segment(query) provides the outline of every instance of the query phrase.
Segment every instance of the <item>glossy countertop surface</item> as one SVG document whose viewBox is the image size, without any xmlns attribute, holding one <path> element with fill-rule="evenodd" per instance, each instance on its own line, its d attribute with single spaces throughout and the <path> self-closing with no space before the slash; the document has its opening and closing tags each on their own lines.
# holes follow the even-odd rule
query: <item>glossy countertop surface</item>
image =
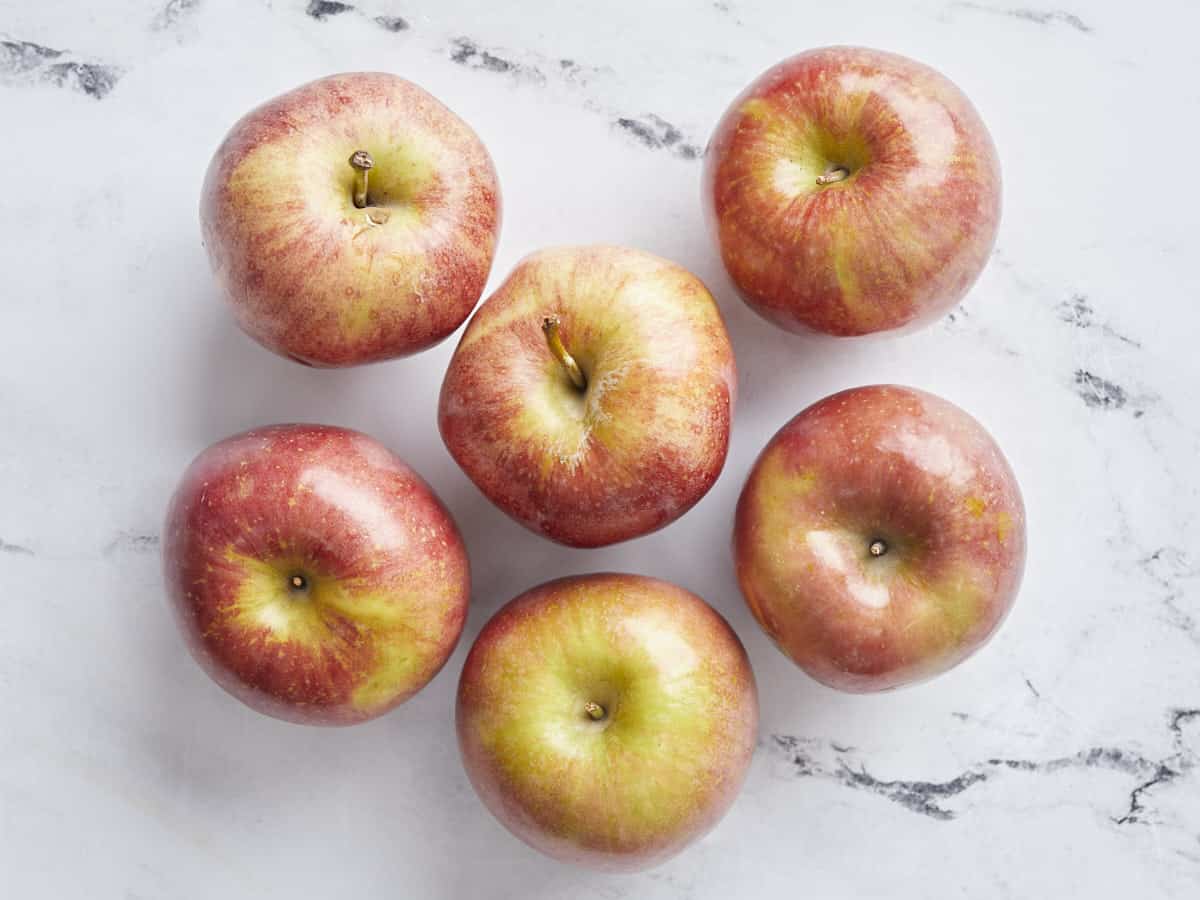
<svg viewBox="0 0 1200 900">
<path fill-rule="evenodd" d="M 0 585 L 0 895 L 27 898 L 477 897 L 672 900 L 743 897 L 1194 897 L 1200 894 L 1200 560 L 1197 458 L 1200 447 L 1200 283 L 1195 262 L 1200 203 L 1188 156 L 1197 136 L 1200 8 L 1188 3 L 841 2 L 490 3 L 483 0 L 94 0 L 0 0 L 0 295 Z M 197 206 L 204 169 L 228 127 L 256 103 L 331 71 L 390 70 L 419 82 L 472 124 L 493 154 L 504 194 L 504 224 L 489 290 L 529 251 L 555 243 L 627 243 L 678 261 L 702 278 L 722 305 L 741 378 L 729 461 L 715 488 L 689 513 L 661 533 L 598 551 L 550 545 L 492 508 L 449 458 L 436 431 L 437 390 L 457 337 L 411 359 L 342 371 L 310 371 L 264 351 L 241 334 L 218 297 L 200 241 Z M 428 479 L 460 523 L 472 561 L 474 592 L 464 640 L 431 686 L 391 714 L 354 728 L 322 731 L 265 719 L 225 695 L 188 656 L 167 608 L 157 553 L 166 501 L 190 459 L 211 442 L 254 425 L 299 420 L 349 426 L 375 435 Z M 761 688 L 761 737 L 744 792 L 718 827 L 682 856 L 645 875 L 617 876 L 574 870 L 538 856 L 502 829 L 475 797 L 457 757 L 452 712 L 455 682 L 471 640 L 505 600 L 550 577 L 613 569 L 664 577 L 703 596 L 727 617 L 747 646 Z M 1028 513 L 1028 568 L 1014 611 L 991 643 L 958 669 L 925 685 L 879 696 L 843 696 L 808 679 L 768 642 L 738 595 L 729 550 L 733 505 L 759 448 L 797 411 L 834 390 L 875 381 L 905 383 L 940 394 L 977 416 L 1002 446 L 1021 484 Z M 726 103 L 757 74 L 792 52 L 835 42 L 875 46 L 918 58 L 951 76 L 974 102 L 998 146 L 1005 186 L 999 241 L 984 274 L 954 314 L 911 336 L 846 343 L 788 335 L 757 318 L 734 294 L 706 234 L 699 197 L 700 155 Z"/>
</svg>

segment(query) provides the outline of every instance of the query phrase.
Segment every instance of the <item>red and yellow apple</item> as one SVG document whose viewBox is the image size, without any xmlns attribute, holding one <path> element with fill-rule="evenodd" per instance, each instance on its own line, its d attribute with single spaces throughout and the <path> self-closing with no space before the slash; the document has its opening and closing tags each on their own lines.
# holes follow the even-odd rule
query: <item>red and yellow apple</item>
<svg viewBox="0 0 1200 900">
<path fill-rule="evenodd" d="M 599 574 L 551 581 L 509 602 L 487 623 L 469 653 L 459 684 L 456 719 L 460 748 L 468 776 L 485 805 L 510 831 L 533 847 L 560 860 L 606 869 L 635 870 L 660 863 L 709 830 L 732 804 L 742 783 L 756 743 L 757 697 L 753 674 L 742 644 L 722 617 L 693 593 L 656 579 L 631 575 Z"/>
<path fill-rule="evenodd" d="M 423 89 L 399 77 L 381 73 L 349 73 L 316 80 L 261 105 L 236 123 L 214 155 L 203 186 L 200 214 L 204 240 L 214 272 L 243 330 L 270 350 L 313 366 L 345 366 L 407 355 L 429 347 L 455 331 L 479 301 L 489 273 L 500 224 L 500 191 L 491 159 L 473 129 Z"/>
<path fill-rule="evenodd" d="M 164 574 L 172 607 L 192 655 L 221 687 L 256 710 L 288 721 L 326 725 L 352 724 L 381 715 L 414 694 L 437 673 L 454 648 L 462 630 L 470 593 L 468 559 L 456 526 L 442 504 L 417 474 L 373 438 L 350 430 L 316 425 L 281 425 L 246 432 L 208 447 L 189 466 L 169 506 L 163 537 Z"/>
<path fill-rule="evenodd" d="M 992 141 L 974 106 L 952 82 L 929 67 L 897 55 L 864 48 L 833 47 L 803 52 L 769 69 L 732 102 L 712 136 L 704 167 L 703 199 L 724 266 L 748 305 L 784 329 L 850 336 L 923 325 L 943 315 L 961 299 L 982 270 L 996 237 L 1001 207 L 1000 168 Z"/>
<path fill-rule="evenodd" d="M 775 435 L 754 465 L 738 502 L 733 542 L 738 579 L 750 609 L 771 639 L 809 675 L 830 686 L 853 692 L 878 691 L 916 682 L 946 671 L 972 654 L 993 635 L 1016 598 L 1025 559 L 1025 514 L 1017 482 L 998 446 L 978 422 L 950 402 L 912 388 L 870 385 L 837 393 L 805 409 Z"/>
<path fill-rule="evenodd" d="M 490 500 L 522 524 L 547 537 L 572 546 L 593 547 L 629 539 L 665 526 L 694 505 L 716 481 L 726 458 L 736 379 L 732 349 L 717 305 L 704 285 L 681 266 L 638 250 L 609 246 L 549 248 L 526 257 L 472 318 L 449 365 L 440 396 L 439 427 L 448 450 L 470 478 Z"/>
</svg>

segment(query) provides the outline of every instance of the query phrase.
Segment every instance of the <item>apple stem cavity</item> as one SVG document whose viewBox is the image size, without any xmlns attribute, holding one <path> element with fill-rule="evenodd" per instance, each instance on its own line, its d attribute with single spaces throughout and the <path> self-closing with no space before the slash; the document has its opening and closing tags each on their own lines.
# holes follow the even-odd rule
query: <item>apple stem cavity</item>
<svg viewBox="0 0 1200 900">
<path fill-rule="evenodd" d="M 349 165 L 354 169 L 355 173 L 353 192 L 353 202 L 355 207 L 360 209 L 367 206 L 368 171 L 374 166 L 373 158 L 369 152 L 364 150 L 356 150 L 349 159 Z"/>
<path fill-rule="evenodd" d="M 289 584 L 292 590 L 298 592 L 306 590 L 308 586 L 308 582 L 304 575 L 295 574 L 289 577 Z"/>
<path fill-rule="evenodd" d="M 595 721 L 599 721 L 605 718 L 606 712 L 603 706 L 593 701 L 588 701 L 583 708 L 591 720 Z"/>
<path fill-rule="evenodd" d="M 868 549 L 871 556 L 876 558 L 881 557 L 887 553 L 888 549 L 887 545 L 883 540 L 875 539 L 870 544 Z"/>
<path fill-rule="evenodd" d="M 583 391 L 587 386 L 587 380 L 578 364 L 565 347 L 562 341 L 560 333 L 560 320 L 554 316 L 545 316 L 542 321 L 542 328 L 551 351 L 566 371 L 571 381 L 578 390 Z"/>
<path fill-rule="evenodd" d="M 847 168 L 838 166 L 830 169 L 816 178 L 816 184 L 821 186 L 839 182 L 847 178 L 850 173 Z"/>
</svg>

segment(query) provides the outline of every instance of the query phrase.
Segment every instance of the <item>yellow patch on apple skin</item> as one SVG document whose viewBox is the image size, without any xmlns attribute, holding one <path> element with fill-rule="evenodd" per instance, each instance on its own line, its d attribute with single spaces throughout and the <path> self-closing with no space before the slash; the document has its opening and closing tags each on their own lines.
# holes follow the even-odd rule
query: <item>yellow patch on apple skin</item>
<svg viewBox="0 0 1200 900">
<path fill-rule="evenodd" d="M 771 112 L 769 104 L 761 98 L 756 97 L 748 100 L 743 104 L 740 111 L 742 116 L 755 121 L 759 121 L 765 119 Z"/>
<path fill-rule="evenodd" d="M 1002 511 L 996 515 L 996 533 L 998 541 L 1001 543 L 1005 542 L 1011 530 L 1012 524 L 1012 519 L 1009 513 Z"/>
<path fill-rule="evenodd" d="M 264 562 L 228 549 L 224 555 L 226 563 L 240 567 L 245 575 L 241 587 L 227 608 L 228 621 L 239 629 L 260 635 L 271 645 L 294 644 L 313 649 L 314 657 L 329 654 L 351 669 L 361 666 L 357 661 L 363 641 L 371 645 L 369 669 L 362 672 L 364 678 L 353 691 L 350 703 L 361 712 L 372 712 L 397 700 L 428 664 L 426 649 L 437 643 L 437 633 L 420 634 L 410 622 L 427 620 L 410 612 L 427 604 L 441 604 L 443 597 L 407 597 L 396 592 L 364 587 L 353 580 L 341 581 L 314 573 L 301 559 L 282 558 Z M 295 573 L 303 574 L 309 585 L 302 593 L 289 589 L 288 577 Z M 430 579 L 416 578 L 416 582 L 430 584 Z"/>
<path fill-rule="evenodd" d="M 675 748 L 705 746 L 720 718 L 709 714 L 725 701 L 716 691 L 709 665 L 678 633 L 678 626 L 667 610 L 614 619 L 604 604 L 564 603 L 563 615 L 524 620 L 519 630 L 502 637 L 492 652 L 488 675 L 490 704 L 475 713 L 475 736 L 522 796 L 546 800 L 529 805 L 545 809 L 553 820 L 541 823 L 565 838 L 594 834 L 605 807 L 621 814 L 610 840 L 624 842 L 636 834 L 657 835 L 669 830 L 693 812 L 687 800 L 695 795 L 697 780 L 707 777 L 701 763 L 676 754 Z M 603 786 L 562 775 L 576 766 L 593 773 Z M 587 702 L 598 703 L 607 713 L 603 722 L 592 721 L 583 710 Z M 632 770 L 656 771 L 655 779 L 627 777 Z"/>
<path fill-rule="evenodd" d="M 352 340 L 362 337 L 369 329 L 372 318 L 373 306 L 366 298 L 360 297 L 347 298 L 338 315 L 339 327 L 343 335 Z"/>
<path fill-rule="evenodd" d="M 862 291 L 853 265 L 857 255 L 853 233 L 847 225 L 847 217 L 842 209 L 832 225 L 830 231 L 833 238 L 833 260 L 834 272 L 841 294 L 843 304 L 857 319 L 871 315 L 871 306 L 863 302 Z"/>
<path fill-rule="evenodd" d="M 979 497 L 973 495 L 968 497 L 964 500 L 964 504 L 968 512 L 974 517 L 978 518 L 983 514 L 987 506 L 986 501 Z"/>
<path fill-rule="evenodd" d="M 241 474 L 237 478 L 236 482 L 237 486 L 237 496 L 241 499 L 248 499 L 253 493 L 255 484 L 253 476 Z"/>
<path fill-rule="evenodd" d="M 816 473 L 810 470 L 806 470 L 795 479 L 795 488 L 798 494 L 808 494 L 815 486 L 818 481 Z"/>
<path fill-rule="evenodd" d="M 959 646 L 966 635 L 979 621 L 983 593 L 968 574 L 960 571 L 949 575 L 937 583 L 928 585 L 922 593 L 921 607 L 916 610 L 905 630 L 916 637 L 925 650 L 941 650 Z"/>
</svg>

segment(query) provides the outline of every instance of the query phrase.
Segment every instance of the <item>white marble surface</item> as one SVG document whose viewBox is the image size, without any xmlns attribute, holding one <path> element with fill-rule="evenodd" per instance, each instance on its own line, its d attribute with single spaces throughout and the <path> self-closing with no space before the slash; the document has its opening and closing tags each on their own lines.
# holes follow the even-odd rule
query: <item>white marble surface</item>
<svg viewBox="0 0 1200 900">
<path fill-rule="evenodd" d="M 1200 101 L 1196 3 L 1016 1 L 494 3 L 489 0 L 356 0 L 352 9 L 301 0 L 0 0 L 0 280 L 4 302 L 0 344 L 0 896 L 18 898 L 486 897 L 490 898 L 973 897 L 1200 897 L 1200 563 L 1197 485 L 1200 292 L 1193 245 L 1200 233 L 1193 154 Z M 507 209 L 493 284 L 526 252 L 543 244 L 607 240 L 643 247 L 684 263 L 708 282 L 721 300 L 740 360 L 742 397 L 725 475 L 695 511 L 660 534 L 600 552 L 559 549 L 520 529 L 488 505 L 444 452 L 434 425 L 437 388 L 454 341 L 413 359 L 353 371 L 311 372 L 266 353 L 241 335 L 216 296 L 199 240 L 196 205 L 204 165 L 227 127 L 256 102 L 330 71 L 378 68 L 406 75 L 433 91 L 475 126 L 496 158 Z M 366 429 L 399 451 L 434 484 L 463 526 L 474 565 L 475 596 L 463 644 L 434 684 L 392 715 L 350 730 L 309 730 L 257 716 L 216 689 L 185 654 L 164 605 L 155 545 L 165 501 L 187 460 L 209 442 L 257 423 L 310 419 Z M 570 870 L 528 851 L 488 816 L 465 781 L 453 740 L 451 698 L 466 647 L 489 615 L 518 591 L 552 576 L 606 568 L 662 575 L 701 593 L 730 619 L 747 644 L 762 687 L 762 742 L 744 793 L 722 825 L 682 857 L 647 875 L 615 877 Z M 726 551 L 732 506 L 756 451 L 788 416 L 834 389 L 877 380 L 905 382 L 941 393 L 979 416 L 1005 448 L 1023 485 L 1031 526 L 1028 570 L 1019 604 L 998 637 L 976 658 L 934 683 L 887 696 L 847 697 L 814 685 L 769 644 L 741 604 Z M 793 51 L 834 42 L 871 44 L 926 60 L 959 82 L 989 123 L 1004 162 L 1006 211 L 995 257 L 961 309 L 935 327 L 903 339 L 856 343 L 795 339 L 758 320 L 732 295 L 699 217 L 697 156 L 725 103 L 760 70 Z"/>
</svg>

